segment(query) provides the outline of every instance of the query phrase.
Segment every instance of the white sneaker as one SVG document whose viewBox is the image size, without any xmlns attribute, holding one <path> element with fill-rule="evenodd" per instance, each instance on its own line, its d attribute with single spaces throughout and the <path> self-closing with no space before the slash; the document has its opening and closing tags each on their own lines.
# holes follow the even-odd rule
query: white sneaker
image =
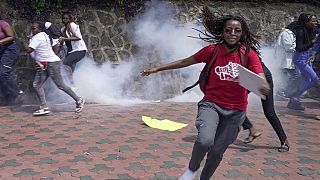
<svg viewBox="0 0 320 180">
<path fill-rule="evenodd" d="M 75 112 L 80 113 L 82 110 L 84 106 L 85 102 L 83 98 L 80 98 L 76 103 L 76 108 Z"/>
<path fill-rule="evenodd" d="M 194 172 L 189 169 L 187 169 L 179 178 L 179 180 L 193 180 L 196 176 L 197 172 L 198 171 Z"/>
<path fill-rule="evenodd" d="M 50 113 L 49 108 L 47 107 L 44 108 L 40 107 L 40 109 L 34 112 L 33 115 L 36 116 L 44 115 Z"/>
</svg>

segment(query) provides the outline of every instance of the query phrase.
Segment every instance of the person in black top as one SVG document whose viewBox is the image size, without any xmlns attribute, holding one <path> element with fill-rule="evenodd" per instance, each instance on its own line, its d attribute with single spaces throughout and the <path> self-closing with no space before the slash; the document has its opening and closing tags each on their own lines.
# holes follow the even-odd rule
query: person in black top
<svg viewBox="0 0 320 180">
<path fill-rule="evenodd" d="M 267 82 L 268 82 L 270 87 L 270 91 L 265 100 L 261 99 L 261 102 L 263 107 L 263 111 L 265 116 L 269 122 L 276 133 L 280 141 L 281 145 L 278 151 L 281 152 L 289 151 L 290 145 L 289 147 L 289 142 L 286 134 L 278 117 L 275 111 L 274 107 L 273 86 L 274 88 L 273 82 L 272 75 L 270 71 L 265 65 L 262 61 L 262 66 Z M 249 143 L 253 141 L 253 140 L 261 135 L 261 134 L 253 125 L 250 121 L 247 116 L 246 116 L 242 126 L 244 130 L 249 130 L 249 136 L 245 139 L 244 143 Z"/>
<path fill-rule="evenodd" d="M 301 73 L 301 77 L 299 85 L 293 92 L 289 94 L 290 100 L 287 106 L 288 108 L 296 110 L 304 110 L 305 108 L 300 102 L 300 96 L 307 90 L 311 88 L 319 85 L 319 78 L 312 67 L 312 61 L 307 61 L 313 56 L 312 48 L 317 39 L 316 29 L 317 25 L 317 19 L 315 15 L 307 13 L 302 13 L 299 17 L 297 22 L 293 30 L 296 36 L 296 44 L 295 53 L 293 57 L 293 61 L 294 63 Z"/>
</svg>

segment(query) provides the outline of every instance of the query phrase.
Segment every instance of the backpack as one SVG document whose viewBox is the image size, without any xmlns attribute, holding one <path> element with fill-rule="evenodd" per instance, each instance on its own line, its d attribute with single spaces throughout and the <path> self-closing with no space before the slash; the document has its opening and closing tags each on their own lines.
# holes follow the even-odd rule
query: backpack
<svg viewBox="0 0 320 180">
<path fill-rule="evenodd" d="M 206 85 L 208 84 L 208 81 L 211 70 L 216 60 L 221 48 L 222 43 L 218 43 L 220 44 L 217 44 L 212 53 L 211 56 L 210 60 L 208 61 L 200 73 L 198 81 L 194 84 L 193 85 L 186 88 L 182 91 L 183 93 L 191 89 L 197 85 L 199 84 L 200 90 L 205 94 Z M 240 62 L 245 68 L 247 64 L 247 56 L 245 56 L 245 48 L 243 48 L 241 47 L 239 52 Z"/>
</svg>

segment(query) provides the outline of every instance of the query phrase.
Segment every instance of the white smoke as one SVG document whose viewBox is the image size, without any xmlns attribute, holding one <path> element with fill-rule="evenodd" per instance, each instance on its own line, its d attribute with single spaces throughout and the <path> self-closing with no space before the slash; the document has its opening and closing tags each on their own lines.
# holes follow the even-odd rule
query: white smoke
<svg viewBox="0 0 320 180">
<path fill-rule="evenodd" d="M 123 28 L 127 33 L 132 41 L 140 47 L 144 48 L 153 47 L 162 61 L 156 64 L 168 63 L 172 61 L 190 56 L 203 47 L 203 41 L 193 38 L 187 36 L 198 36 L 198 32 L 191 28 L 201 28 L 197 22 L 182 24 L 173 19 L 174 9 L 172 5 L 162 1 L 152 1 L 146 5 L 147 11 L 142 14 L 127 26 Z M 73 75 L 74 77 L 75 85 L 79 88 L 77 92 L 89 102 L 112 104 L 142 103 L 146 100 L 129 97 L 125 97 L 123 88 L 127 82 L 134 81 L 134 77 L 136 77 L 143 68 L 150 67 L 150 55 L 143 53 L 122 63 L 115 68 L 109 64 L 105 64 L 101 66 L 96 66 L 92 60 L 88 59 L 82 60 L 77 66 L 76 70 Z M 147 77 L 143 77 L 143 86 L 148 86 L 146 93 L 156 93 L 158 94 L 165 93 L 165 89 L 161 89 L 167 84 L 176 83 L 169 79 L 161 80 L 161 85 L 157 84 L 159 81 L 159 76 L 155 75 L 151 75 Z M 190 85 L 197 81 L 199 73 L 203 65 L 200 64 L 195 66 L 182 69 L 181 72 L 186 79 L 186 83 Z M 171 101 L 198 101 L 203 96 L 198 87 L 185 94 L 171 99 Z"/>
<path fill-rule="evenodd" d="M 134 67 L 131 62 L 123 63 L 115 67 L 110 64 L 104 64 L 98 67 L 94 61 L 86 57 L 81 63 L 78 68 L 73 75 L 75 84 L 78 89 L 77 92 L 86 99 L 87 102 L 107 104 L 124 104 L 126 105 L 134 103 L 139 103 L 143 101 L 127 97 L 123 97 L 123 86 L 126 82 L 131 77 L 132 73 L 132 67 Z"/>
</svg>

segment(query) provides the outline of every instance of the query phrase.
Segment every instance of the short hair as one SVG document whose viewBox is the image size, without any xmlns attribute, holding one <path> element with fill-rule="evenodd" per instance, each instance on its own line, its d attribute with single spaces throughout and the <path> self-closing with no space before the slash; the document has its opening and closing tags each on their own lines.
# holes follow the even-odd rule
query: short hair
<svg viewBox="0 0 320 180">
<path fill-rule="evenodd" d="M 37 26 L 41 32 L 44 32 L 46 30 L 45 27 L 45 23 L 41 21 L 34 21 L 33 24 L 37 24 Z"/>
</svg>

